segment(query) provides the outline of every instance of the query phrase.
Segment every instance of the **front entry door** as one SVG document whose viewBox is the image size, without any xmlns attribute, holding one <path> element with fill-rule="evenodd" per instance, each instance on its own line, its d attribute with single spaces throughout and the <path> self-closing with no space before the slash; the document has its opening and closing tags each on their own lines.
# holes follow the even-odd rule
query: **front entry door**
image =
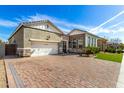
<svg viewBox="0 0 124 93">
<path fill-rule="evenodd" d="M 66 41 L 62 41 L 63 43 L 63 52 L 66 53 L 67 52 L 66 47 Z"/>
</svg>

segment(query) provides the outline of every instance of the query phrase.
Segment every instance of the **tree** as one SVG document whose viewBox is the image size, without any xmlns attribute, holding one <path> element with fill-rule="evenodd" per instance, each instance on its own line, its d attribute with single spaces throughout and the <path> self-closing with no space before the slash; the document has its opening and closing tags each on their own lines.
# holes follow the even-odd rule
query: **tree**
<svg viewBox="0 0 124 93">
<path fill-rule="evenodd" d="M 2 40 L 0 38 L 0 44 L 2 44 Z"/>
<path fill-rule="evenodd" d="M 124 49 L 124 44 L 122 42 L 120 45 L 121 50 L 122 49 Z"/>
<path fill-rule="evenodd" d="M 111 51 L 115 52 L 118 52 L 119 54 L 120 50 L 121 52 L 124 47 L 121 40 L 118 38 L 114 38 L 110 39 L 110 40 L 108 44 L 109 45 L 107 49 L 109 52 L 113 52 Z"/>
<path fill-rule="evenodd" d="M 111 44 L 120 44 L 122 41 L 118 38 L 113 38 L 108 42 Z"/>
</svg>

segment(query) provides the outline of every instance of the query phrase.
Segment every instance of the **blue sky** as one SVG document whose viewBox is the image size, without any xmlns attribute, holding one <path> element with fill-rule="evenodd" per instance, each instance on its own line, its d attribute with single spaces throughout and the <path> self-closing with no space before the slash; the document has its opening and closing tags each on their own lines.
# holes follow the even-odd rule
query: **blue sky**
<svg viewBox="0 0 124 93">
<path fill-rule="evenodd" d="M 62 30 L 65 32 L 68 32 L 75 28 L 80 28 L 78 29 L 86 30 L 94 34 L 99 35 L 99 36 L 109 38 L 107 39 L 114 38 L 120 38 L 124 44 L 124 6 L 104 6 L 92 5 L 72 6 L 73 5 L 63 6 L 56 5 L 54 6 L 48 6 L 42 5 L 40 6 L 0 6 L 0 38 L 6 41 L 11 34 L 13 32 L 20 22 L 31 21 L 35 21 L 40 20 L 47 19 L 51 21 Z"/>
</svg>

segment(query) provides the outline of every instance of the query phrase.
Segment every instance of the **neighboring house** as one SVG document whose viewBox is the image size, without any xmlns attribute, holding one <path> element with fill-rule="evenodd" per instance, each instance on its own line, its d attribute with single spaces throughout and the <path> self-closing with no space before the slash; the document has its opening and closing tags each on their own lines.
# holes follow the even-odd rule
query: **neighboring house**
<svg viewBox="0 0 124 93">
<path fill-rule="evenodd" d="M 43 21 L 25 22 L 23 23 L 18 26 L 16 30 L 10 37 L 8 40 L 9 40 L 9 44 L 16 44 L 17 48 L 17 54 L 20 56 L 40 56 L 45 55 L 56 54 L 66 52 L 68 51 L 73 52 L 78 52 L 79 49 L 84 48 L 88 46 L 92 46 L 97 47 L 97 40 L 99 37 L 88 32 L 76 29 L 71 31 L 70 33 L 66 35 L 58 28 L 52 23 L 50 21 L 46 20 L 41 20 Z"/>
<path fill-rule="evenodd" d="M 92 47 L 97 47 L 97 41 L 99 37 L 86 31 L 81 30 L 77 29 L 72 30 L 68 35 L 69 37 L 69 51 L 72 52 L 79 52 L 83 49 L 81 48 L 89 47 L 87 46 Z"/>
<path fill-rule="evenodd" d="M 106 47 L 107 49 L 107 45 L 108 43 L 107 42 L 108 40 L 104 38 L 100 38 L 99 40 L 98 38 L 97 44 L 98 42 L 98 47 L 99 47 L 101 51 L 105 51 Z"/>
</svg>

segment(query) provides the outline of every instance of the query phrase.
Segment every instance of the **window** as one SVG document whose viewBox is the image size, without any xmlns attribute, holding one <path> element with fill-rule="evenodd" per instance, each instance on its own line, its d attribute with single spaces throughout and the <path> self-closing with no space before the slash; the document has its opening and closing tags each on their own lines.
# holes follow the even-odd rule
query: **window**
<svg viewBox="0 0 124 93">
<path fill-rule="evenodd" d="M 45 25 L 42 25 L 42 29 L 45 29 Z"/>
<path fill-rule="evenodd" d="M 60 42 L 59 45 L 60 48 L 62 48 L 62 42 Z"/>
<path fill-rule="evenodd" d="M 83 40 L 78 40 L 78 46 L 79 48 L 83 48 Z"/>
<path fill-rule="evenodd" d="M 15 41 L 14 39 L 13 44 L 16 44 L 16 40 Z"/>
<path fill-rule="evenodd" d="M 76 48 L 77 44 L 77 40 L 73 40 L 73 48 Z"/>
<path fill-rule="evenodd" d="M 94 43 L 94 39 L 92 37 L 92 47 Z"/>
<path fill-rule="evenodd" d="M 96 48 L 96 39 L 94 39 L 94 45 Z"/>
<path fill-rule="evenodd" d="M 49 25 L 46 25 L 46 29 L 50 28 L 49 27 Z"/>
<path fill-rule="evenodd" d="M 88 38 L 88 46 L 90 46 L 90 35 Z"/>
<path fill-rule="evenodd" d="M 72 47 L 73 43 L 71 40 L 69 43 L 69 48 L 74 48 Z"/>
</svg>

